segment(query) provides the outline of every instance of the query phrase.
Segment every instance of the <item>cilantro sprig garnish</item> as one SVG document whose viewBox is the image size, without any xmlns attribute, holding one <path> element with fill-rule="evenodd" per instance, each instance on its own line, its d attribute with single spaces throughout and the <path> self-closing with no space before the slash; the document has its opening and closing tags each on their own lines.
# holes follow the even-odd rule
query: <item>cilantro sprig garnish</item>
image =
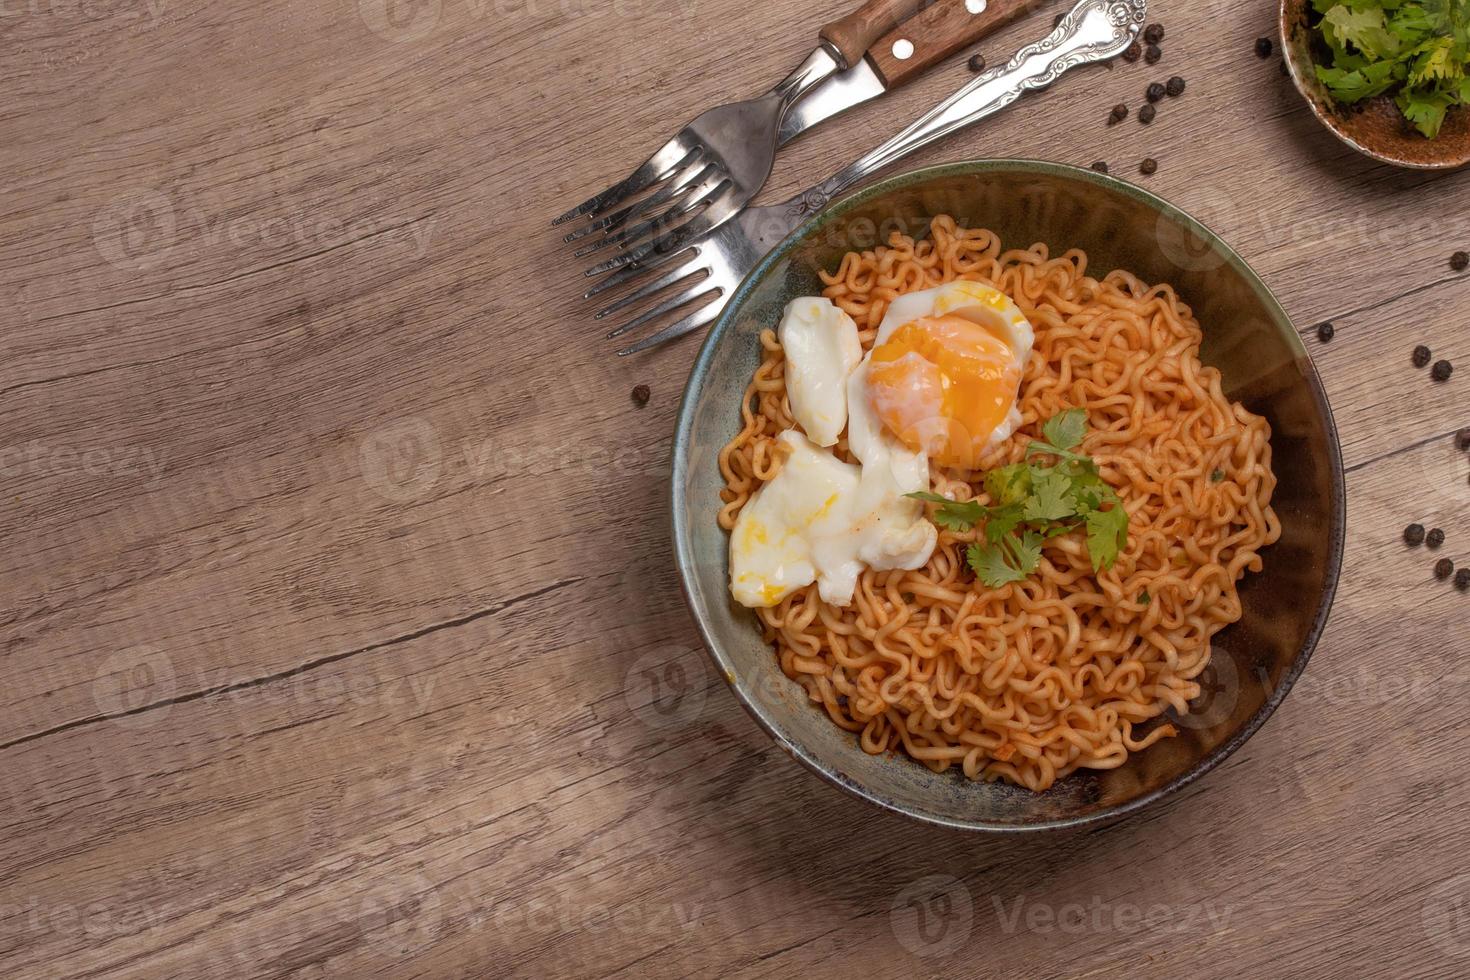
<svg viewBox="0 0 1470 980">
<path fill-rule="evenodd" d="M 907 496 L 939 504 L 931 517 L 938 526 L 963 533 L 984 522 L 984 542 L 974 542 L 967 551 L 967 561 L 979 580 L 990 588 L 1025 579 L 1039 566 L 1043 544 L 1048 538 L 1080 529 L 1085 530 L 1089 554 L 1094 572 L 1112 566 L 1127 540 L 1128 515 L 1116 491 L 1103 480 L 1093 459 L 1076 451 L 1086 433 L 1087 411 L 1074 407 L 1055 415 L 1042 426 L 1043 439 L 1028 444 L 1025 460 L 987 472 L 984 484 L 991 501 L 988 506 L 975 501 L 953 501 L 932 492 L 911 493 Z"/>
<path fill-rule="evenodd" d="M 1436 137 L 1449 108 L 1470 102 L 1470 0 L 1313 0 L 1313 9 L 1322 16 L 1318 28 L 1330 54 L 1330 63 L 1316 65 L 1316 75 L 1338 101 L 1350 104 L 1390 92 L 1404 115 L 1426 138 Z"/>
</svg>

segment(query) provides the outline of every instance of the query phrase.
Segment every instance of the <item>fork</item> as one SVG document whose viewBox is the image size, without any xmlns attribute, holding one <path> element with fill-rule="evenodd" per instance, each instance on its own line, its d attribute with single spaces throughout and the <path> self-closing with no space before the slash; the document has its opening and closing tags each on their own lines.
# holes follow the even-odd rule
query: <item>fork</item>
<svg viewBox="0 0 1470 980">
<path fill-rule="evenodd" d="M 589 222 L 563 237 L 570 244 L 601 232 L 602 237 L 576 250 L 578 258 L 610 245 L 629 245 L 689 215 L 712 208 L 729 216 L 755 196 L 771 172 L 781 122 L 792 105 L 822 80 L 857 63 L 872 43 L 916 10 L 923 0 L 868 0 L 856 12 L 820 28 L 821 41 L 796 70 L 759 98 L 713 107 L 692 120 L 627 177 L 552 221 L 554 226 L 585 217 Z"/>
<path fill-rule="evenodd" d="M 618 275 L 644 273 L 681 259 L 685 260 L 597 313 L 598 319 L 638 303 L 696 276 L 702 277 L 607 334 L 614 338 L 661 318 L 713 292 L 709 302 L 617 353 L 624 357 L 690 333 L 716 318 L 738 285 L 761 258 L 801 224 L 846 189 L 897 160 L 1009 106 L 1025 92 L 1046 87 L 1072 67 L 1107 60 L 1123 52 L 1141 31 L 1146 16 L 1146 0 L 1080 0 L 1045 38 L 1021 49 L 1008 63 L 980 75 L 897 135 L 816 185 L 780 204 L 751 208 L 688 245 L 663 252 L 642 248 L 638 268 L 621 270 Z"/>
<path fill-rule="evenodd" d="M 776 137 L 777 149 L 815 124 L 909 82 L 949 56 L 1014 21 L 1036 7 L 1042 0 L 930 0 L 929 5 L 869 46 L 867 54 L 851 68 L 822 81 L 819 86 L 803 95 L 785 114 Z M 721 193 L 705 207 L 671 208 L 657 219 L 643 222 L 623 235 L 609 235 L 595 247 L 579 250 L 578 255 L 587 254 L 606 244 L 618 244 L 620 253 L 586 270 L 585 275 L 592 278 L 633 264 L 653 246 L 660 251 L 676 250 L 735 216 L 759 190 L 748 183 L 736 193 Z M 654 196 L 655 205 L 679 190 L 676 181 Z M 583 295 L 586 299 L 607 287 L 595 286 Z M 612 215 L 606 220 L 621 224 L 623 215 Z"/>
</svg>

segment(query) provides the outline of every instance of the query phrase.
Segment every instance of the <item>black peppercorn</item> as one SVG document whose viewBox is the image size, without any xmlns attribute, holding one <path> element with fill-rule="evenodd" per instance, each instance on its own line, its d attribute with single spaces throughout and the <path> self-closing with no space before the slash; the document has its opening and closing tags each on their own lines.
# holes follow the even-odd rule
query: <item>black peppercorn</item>
<svg viewBox="0 0 1470 980">
<path fill-rule="evenodd" d="M 1416 546 L 1424 542 L 1425 536 L 1425 530 L 1422 524 L 1412 523 L 1406 527 L 1403 533 L 1404 540 L 1410 545 Z"/>
<path fill-rule="evenodd" d="M 1151 124 L 1155 117 L 1156 113 L 1156 109 L 1154 105 L 1150 104 L 1146 104 L 1138 110 L 1138 118 L 1140 122 L 1146 125 Z"/>
<path fill-rule="evenodd" d="M 1435 363 L 1431 369 L 1431 375 L 1434 381 L 1440 382 L 1447 381 L 1451 376 L 1453 369 L 1452 364 L 1447 360 L 1440 360 Z"/>
<path fill-rule="evenodd" d="M 1092 163 L 1089 167 L 1094 171 L 1105 174 L 1109 173 L 1109 169 L 1108 164 L 1104 161 L 1099 160 Z"/>
<path fill-rule="evenodd" d="M 1273 49 L 1273 43 L 1268 37 L 1259 37 L 1255 42 L 1255 52 L 1258 57 L 1264 59 L 1271 56 Z"/>
<path fill-rule="evenodd" d="M 1160 47 L 1156 44 L 1150 44 L 1145 48 L 1144 59 L 1147 64 L 1155 64 L 1161 59 L 1162 53 Z"/>
<path fill-rule="evenodd" d="M 1441 558 L 1436 563 L 1434 567 L 1434 573 L 1437 578 L 1442 580 L 1447 578 L 1454 572 L 1454 564 L 1452 560 L 1448 558 Z"/>
<path fill-rule="evenodd" d="M 1151 103 L 1156 103 L 1164 97 L 1165 93 L 1165 86 L 1157 82 L 1153 82 L 1148 85 L 1146 89 L 1146 100 Z"/>
<path fill-rule="evenodd" d="M 1470 426 L 1459 430 L 1456 435 L 1456 447 L 1461 450 L 1470 450 Z"/>
<path fill-rule="evenodd" d="M 1470 568 L 1461 568 L 1455 575 L 1454 583 L 1456 587 L 1462 590 L 1470 590 Z"/>
<path fill-rule="evenodd" d="M 1163 25 L 1156 23 L 1147 26 L 1143 34 L 1143 37 L 1146 43 L 1157 45 L 1164 39 L 1165 31 Z"/>
<path fill-rule="evenodd" d="M 1168 95 L 1175 98 L 1184 92 L 1186 85 L 1185 80 L 1180 76 L 1177 75 L 1170 78 L 1165 85 L 1165 89 Z"/>
<path fill-rule="evenodd" d="M 1335 334 L 1335 327 L 1329 320 L 1320 324 L 1317 328 L 1318 337 L 1324 343 L 1332 340 Z"/>
<path fill-rule="evenodd" d="M 1427 346 L 1419 345 L 1414 348 L 1412 355 L 1412 361 L 1415 366 L 1421 368 L 1425 366 L 1429 363 L 1432 356 L 1431 350 Z"/>
<path fill-rule="evenodd" d="M 1425 542 L 1429 548 L 1438 548 L 1444 543 L 1445 537 L 1445 532 L 1439 528 L 1433 528 L 1428 531 L 1425 537 Z"/>
<path fill-rule="evenodd" d="M 1139 42 L 1135 40 L 1123 51 L 1122 56 L 1126 62 L 1137 62 L 1142 55 L 1142 47 Z"/>
<path fill-rule="evenodd" d="M 1129 110 L 1125 104 L 1119 103 L 1114 106 L 1110 112 L 1108 124 L 1113 125 L 1127 118 Z"/>
<path fill-rule="evenodd" d="M 985 70 L 986 62 L 983 54 L 977 53 L 970 57 L 967 64 L 970 70 L 977 73 Z"/>
<path fill-rule="evenodd" d="M 648 385 L 644 384 L 638 384 L 632 390 L 632 400 L 640 407 L 646 405 L 649 401 L 651 397 L 651 391 Z"/>
<path fill-rule="evenodd" d="M 1145 175 L 1152 175 L 1158 170 L 1158 164 L 1156 160 L 1152 158 L 1145 158 L 1139 165 L 1140 172 Z"/>
<path fill-rule="evenodd" d="M 1470 266 L 1470 254 L 1465 251 L 1457 251 L 1450 257 L 1450 265 L 1453 270 L 1458 271 L 1463 271 Z"/>
</svg>

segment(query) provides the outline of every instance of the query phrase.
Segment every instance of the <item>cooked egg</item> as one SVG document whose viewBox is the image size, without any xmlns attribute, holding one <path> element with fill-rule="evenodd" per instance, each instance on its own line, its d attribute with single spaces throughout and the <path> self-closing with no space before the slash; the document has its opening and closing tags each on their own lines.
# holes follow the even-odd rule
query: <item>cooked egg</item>
<svg viewBox="0 0 1470 980">
<path fill-rule="evenodd" d="M 842 545 L 853 533 L 853 510 L 860 482 L 859 468 L 841 461 L 791 428 L 777 437 L 785 456 L 778 475 L 759 489 L 740 511 L 730 539 L 731 590 L 736 600 L 747 607 L 774 607 L 791 592 L 817 581 L 823 600 L 845 605 L 850 599 L 858 570 L 844 565 L 857 562 L 853 550 Z"/>
<path fill-rule="evenodd" d="M 839 461 L 828 449 L 816 446 L 793 428 L 778 436 L 784 458 L 780 472 L 748 501 L 738 516 L 730 538 L 731 591 L 736 600 L 747 607 L 773 607 L 792 592 L 816 581 L 821 600 L 837 606 L 850 605 L 858 577 L 866 566 L 879 569 L 918 568 L 930 559 L 938 532 L 924 516 L 922 503 L 902 497 L 908 488 L 927 489 L 927 466 L 874 427 L 868 432 L 867 459 L 860 466 Z"/>
<path fill-rule="evenodd" d="M 916 569 L 926 564 L 937 541 L 937 528 L 926 518 L 923 502 L 904 496 L 909 493 L 929 490 L 929 465 L 923 454 L 909 448 L 884 430 L 864 395 L 870 366 L 866 358 L 849 380 L 848 449 L 861 463 L 858 510 L 869 517 L 861 528 L 858 558 L 874 569 Z"/>
<path fill-rule="evenodd" d="M 888 307 L 867 361 L 865 394 L 875 416 L 902 444 L 944 467 L 973 468 L 984 451 L 1009 437 L 1021 419 L 1016 403 L 1021 377 L 1034 343 L 1034 332 L 1026 318 L 1002 291 L 981 283 L 958 281 L 896 298 Z"/>
<path fill-rule="evenodd" d="M 847 421 L 846 385 L 849 376 L 863 356 L 856 323 L 830 300 L 819 297 L 798 297 L 787 304 L 777 331 L 786 359 L 785 382 L 792 415 L 811 442 L 819 446 L 831 446 L 836 443 Z"/>
<path fill-rule="evenodd" d="M 1034 341 L 1032 326 L 1001 291 L 978 283 L 956 282 L 894 299 L 880 325 L 874 349 L 862 356 L 855 323 L 827 300 L 804 296 L 787 305 L 779 330 L 786 357 L 786 384 L 793 417 L 800 427 L 779 435 L 782 468 L 741 509 L 730 540 L 731 591 L 737 601 L 749 607 L 770 607 L 815 581 L 823 602 L 849 606 L 862 569 L 916 569 L 929 561 L 937 541 L 937 528 L 925 517 L 924 504 L 905 495 L 928 489 L 930 457 L 946 466 L 973 466 L 984 449 L 1008 437 L 1020 421 L 1016 402 L 1021 376 Z M 835 445 L 844 430 L 855 465 L 838 460 L 826 447 Z"/>
</svg>

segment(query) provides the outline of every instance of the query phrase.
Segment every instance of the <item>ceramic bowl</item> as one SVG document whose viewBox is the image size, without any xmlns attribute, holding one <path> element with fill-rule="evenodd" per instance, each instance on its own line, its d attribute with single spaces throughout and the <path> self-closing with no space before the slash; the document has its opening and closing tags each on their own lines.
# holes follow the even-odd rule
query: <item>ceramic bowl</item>
<svg viewBox="0 0 1470 980">
<path fill-rule="evenodd" d="M 742 704 L 785 751 L 824 779 L 883 808 L 940 826 L 996 832 L 1051 829 L 1110 821 L 1181 789 L 1217 765 L 1250 737 L 1281 702 L 1304 667 L 1325 623 L 1338 575 L 1344 531 L 1343 469 L 1328 400 L 1296 330 L 1262 281 L 1228 245 L 1180 210 L 1129 183 L 1072 167 L 1024 159 L 955 163 L 891 177 L 836 203 L 806 222 L 760 262 L 734 294 L 698 354 L 680 409 L 674 451 L 672 498 L 675 557 L 690 609 L 713 660 Z M 782 674 L 750 611 L 732 602 L 728 587 L 727 535 L 717 525 L 720 448 L 739 431 L 741 397 L 760 358 L 759 332 L 776 324 L 788 299 L 819 292 L 818 270 L 835 268 L 844 252 L 873 246 L 895 229 L 919 234 L 938 213 L 998 232 L 1006 248 L 1046 242 L 1054 254 L 1073 246 L 1087 250 L 1091 275 L 1122 267 L 1151 282 L 1172 282 L 1203 324 L 1202 360 L 1221 369 L 1227 394 L 1269 420 L 1278 485 L 1273 502 L 1283 524 L 1282 538 L 1264 553 L 1264 570 L 1242 582 L 1243 618 L 1217 635 L 1202 695 L 1180 724 L 1181 736 L 1160 741 L 1116 770 L 1075 772 L 1041 794 L 999 783 L 971 782 L 954 770 L 939 775 L 900 754 L 869 756 Z"/>
<path fill-rule="evenodd" d="M 1281 0 L 1279 15 L 1282 52 L 1295 86 L 1307 102 L 1317 119 L 1345 144 L 1372 158 L 1401 167 L 1430 170 L 1451 169 L 1470 163 L 1470 111 L 1463 107 L 1450 110 L 1436 139 L 1427 139 L 1409 124 L 1388 94 L 1351 106 L 1338 104 L 1314 74 L 1314 54 L 1327 54 L 1311 23 L 1311 0 Z"/>
</svg>

